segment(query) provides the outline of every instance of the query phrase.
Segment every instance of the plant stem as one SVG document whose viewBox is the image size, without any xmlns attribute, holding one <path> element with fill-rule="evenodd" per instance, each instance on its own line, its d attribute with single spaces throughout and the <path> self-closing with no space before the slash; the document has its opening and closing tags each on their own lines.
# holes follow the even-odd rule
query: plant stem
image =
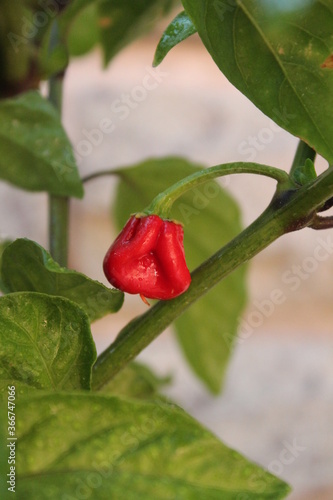
<svg viewBox="0 0 333 500">
<path fill-rule="evenodd" d="M 95 172 L 86 176 L 81 179 L 82 183 L 89 182 L 89 181 L 100 177 L 112 175 L 116 175 L 121 176 L 122 174 L 122 170 L 120 169 L 109 169 L 107 170 L 106 170 Z"/>
<path fill-rule="evenodd" d="M 52 256 L 61 266 L 67 266 L 68 254 L 68 236 L 69 214 L 69 198 L 49 194 L 49 249 Z M 49 86 L 48 99 L 61 115 L 62 107 L 62 96 L 64 72 L 54 75 L 49 80 Z M 54 22 L 51 33 L 49 50 L 52 50 L 57 44 L 59 35 L 57 23 Z"/>
<path fill-rule="evenodd" d="M 245 173 L 256 174 L 270 177 L 278 181 L 281 189 L 287 189 L 293 185 L 290 181 L 289 175 L 284 171 L 280 169 L 264 165 L 254 163 L 236 162 L 237 163 L 222 164 L 199 171 L 179 181 L 158 195 L 142 213 L 147 214 L 156 214 L 163 218 L 168 218 L 173 202 L 187 191 L 211 179 L 227 175 Z"/>
<path fill-rule="evenodd" d="M 69 199 L 66 197 L 62 197 L 53 195 L 49 195 L 49 247 L 50 253 L 55 261 L 61 266 L 66 267 L 68 258 L 68 231 L 69 209 Z"/>
<path fill-rule="evenodd" d="M 316 215 L 313 219 L 310 226 L 313 229 L 319 230 L 332 228 L 333 226 L 333 216 L 322 217 L 318 215 Z"/>
<path fill-rule="evenodd" d="M 316 209 L 333 195 L 333 168 L 330 168 L 315 180 L 299 189 L 290 189 L 286 191 L 277 190 L 276 194 L 268 208 L 245 230 L 196 269 L 192 274 L 192 282 L 187 292 L 172 300 L 159 302 L 144 314 L 132 320 L 129 324 L 125 326 L 116 339 L 98 358 L 93 370 L 93 378 L 92 385 L 95 390 L 103 386 L 131 360 L 136 356 L 157 337 L 160 333 L 192 304 L 238 267 L 249 260 L 275 240 L 286 233 L 309 225 L 314 217 Z"/>
</svg>

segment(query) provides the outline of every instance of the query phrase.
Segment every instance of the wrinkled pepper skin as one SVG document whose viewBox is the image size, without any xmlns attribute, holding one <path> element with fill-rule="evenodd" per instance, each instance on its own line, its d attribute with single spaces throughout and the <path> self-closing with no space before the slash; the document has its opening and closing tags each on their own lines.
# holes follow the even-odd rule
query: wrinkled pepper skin
<svg viewBox="0 0 333 500">
<path fill-rule="evenodd" d="M 103 265 L 104 272 L 108 280 L 114 287 L 131 294 L 139 294 L 147 298 L 167 300 L 175 297 L 186 291 L 190 284 L 191 280 L 190 274 L 186 264 L 183 243 L 184 232 L 181 225 L 169 220 L 164 220 L 156 215 L 140 217 L 133 215 L 127 222 L 123 229 L 109 249 L 105 257 Z"/>
</svg>

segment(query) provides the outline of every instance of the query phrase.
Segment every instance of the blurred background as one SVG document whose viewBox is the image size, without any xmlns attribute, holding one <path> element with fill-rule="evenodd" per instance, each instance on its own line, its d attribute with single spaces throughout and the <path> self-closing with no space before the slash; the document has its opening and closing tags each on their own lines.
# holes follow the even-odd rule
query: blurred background
<svg viewBox="0 0 333 500">
<path fill-rule="evenodd" d="M 248 304 L 228 372 L 223 393 L 217 397 L 211 396 L 193 374 L 184 360 L 170 328 L 138 357 L 162 376 L 172 374 L 173 382 L 164 392 L 230 446 L 290 483 L 293 488 L 290 500 L 333 499 L 333 313 L 332 308 L 333 284 L 333 230 L 319 232 L 307 229 L 297 233 L 286 235 L 254 259 L 249 266 Z M 289 170 L 298 141 L 265 116 L 234 88 L 219 71 L 195 34 L 172 51 L 158 69 L 152 70 L 154 51 L 166 20 L 151 34 L 126 48 L 104 70 L 100 52 L 96 50 L 72 63 L 65 78 L 63 122 L 74 148 L 82 176 L 102 169 L 130 165 L 152 157 L 183 156 L 205 166 L 234 161 L 254 161 Z M 105 253 L 116 234 L 109 213 L 116 180 L 104 177 L 87 183 L 85 199 L 72 202 L 70 266 L 106 284 L 101 265 Z M 28 194 L 0 182 L 0 227 L 2 237 L 29 237 L 47 248 L 47 197 L 42 194 Z M 244 225 L 248 225 L 267 205 L 274 192 L 275 182 L 265 178 L 243 175 L 223 179 L 222 186 L 234 195 L 242 209 Z M 99 352 L 109 345 L 128 320 L 146 309 L 139 297 L 126 296 L 124 309 L 117 313 L 93 324 L 93 333 Z M 104 119 L 111 120 L 115 127 L 100 140 L 93 133 Z M 319 172 L 326 168 L 326 163 L 319 158 L 316 165 Z"/>
</svg>

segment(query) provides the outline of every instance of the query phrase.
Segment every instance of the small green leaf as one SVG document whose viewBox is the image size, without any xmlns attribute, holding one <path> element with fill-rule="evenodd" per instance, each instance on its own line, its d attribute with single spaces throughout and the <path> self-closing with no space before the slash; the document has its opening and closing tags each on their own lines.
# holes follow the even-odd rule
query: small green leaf
<svg viewBox="0 0 333 500">
<path fill-rule="evenodd" d="M 300 2 L 292 8 L 287 8 L 279 2 L 247 0 L 236 0 L 232 2 L 204 0 L 182 0 L 183 6 L 196 27 L 199 35 L 216 64 L 233 85 L 252 101 L 258 108 L 283 128 L 300 138 L 330 162 L 333 162 L 333 123 L 331 110 L 333 109 L 333 72 L 327 67 L 321 66 L 333 52 L 333 12 L 331 0 Z"/>
<path fill-rule="evenodd" d="M 48 59 L 51 54 L 51 59 L 55 59 L 56 53 L 65 53 L 69 56 L 81 56 L 89 52 L 100 40 L 100 36 L 98 10 L 98 2 L 89 0 L 74 0 L 67 5 L 65 10 L 54 20 L 57 24 L 59 36 L 57 43 L 50 55 L 50 42 L 51 30 L 49 30 L 48 37 L 43 40 L 43 56 L 42 61 L 44 65 L 49 65 Z M 58 67 L 58 71 L 64 68 L 67 64 Z"/>
<path fill-rule="evenodd" d="M 196 33 L 196 29 L 189 17 L 187 15 L 185 11 L 183 11 L 176 16 L 166 29 L 163 34 L 157 46 L 154 57 L 153 66 L 158 66 L 163 60 L 169 51 L 178 44 L 192 35 Z"/>
<path fill-rule="evenodd" d="M 80 17 L 85 15 L 85 10 L 92 6 L 97 9 L 98 4 L 100 0 L 72 0 L 61 13 L 59 17 L 57 18 L 57 22 L 62 41 L 66 39 L 76 22 Z M 92 19 L 91 18 L 92 24 L 96 22 L 94 15 Z M 90 30 L 90 28 L 87 29 Z"/>
<path fill-rule="evenodd" d="M 239 322 L 239 318 L 245 306 L 246 299 L 244 267 L 240 270 L 224 280 L 175 321 L 175 326 L 179 342 L 193 370 L 213 394 L 220 394 L 224 378 L 233 350 Z"/>
<path fill-rule="evenodd" d="M 76 303 L 85 310 L 92 322 L 110 313 L 116 312 L 121 308 L 123 301 L 123 293 L 119 290 L 107 288 L 103 284 L 93 280 L 78 272 L 61 267 L 54 261 L 49 253 L 36 243 L 27 239 L 17 239 L 4 251 L 2 260 L 1 275 L 5 289 L 10 292 L 27 291 L 34 291 L 67 298 Z"/>
<path fill-rule="evenodd" d="M 278 500 L 284 498 L 289 491 L 289 486 L 227 447 L 208 431 L 177 407 L 165 403 L 130 401 L 104 395 L 80 394 L 63 394 L 37 395 L 17 400 L 17 496 L 26 500 L 51 500 L 79 498 L 102 500 L 107 498 L 121 500 L 164 500 L 168 498 L 218 500 L 236 500 L 242 498 L 249 500 Z"/>
<path fill-rule="evenodd" d="M 96 358 L 95 346 L 90 331 L 89 321 L 84 311 L 71 301 L 60 297 L 51 297 L 43 294 L 28 292 L 8 294 L 0 299 L 0 387 L 5 387 L 18 384 L 21 390 L 26 385 L 37 389 L 58 390 L 90 389 L 91 368 Z"/>
<path fill-rule="evenodd" d="M 102 388 L 102 392 L 106 392 L 109 394 L 141 399 L 150 399 L 158 397 L 158 391 L 162 385 L 163 386 L 169 383 L 171 379 L 170 377 L 161 378 L 156 376 L 147 366 L 136 362 L 133 362 L 129 364 L 107 383 Z"/>
<path fill-rule="evenodd" d="M 300 166 L 296 168 L 293 174 L 293 180 L 300 185 L 304 185 L 310 182 L 315 179 L 316 179 L 317 175 L 316 173 L 314 164 L 310 158 L 306 159 L 305 164 Z"/>
<path fill-rule="evenodd" d="M 49 47 L 50 41 L 48 37 L 43 38 L 43 44 L 40 49 L 39 58 L 38 62 L 39 62 L 40 71 L 44 80 L 48 79 L 54 75 L 59 73 L 67 67 L 69 63 L 69 57 L 68 52 L 64 45 L 57 45 L 51 52 Z"/>
<path fill-rule="evenodd" d="M 97 2 L 90 2 L 88 6 L 80 11 L 74 20 L 68 35 L 68 49 L 71 56 L 81 56 L 89 52 L 99 41 L 99 22 L 97 6 Z"/>
<path fill-rule="evenodd" d="M 178 339 L 189 362 L 196 373 L 215 394 L 220 390 L 222 380 L 232 349 L 233 339 L 237 331 L 238 319 L 245 305 L 245 268 L 242 267 L 218 285 L 183 314 L 175 323 Z M 178 200 L 173 206 L 172 217 L 184 223 L 184 240 L 186 260 L 191 271 L 241 231 L 239 211 L 235 202 L 215 181 L 209 181 L 202 186 L 189 192 Z M 122 227 L 131 213 L 139 212 L 149 204 L 155 196 L 177 181 L 203 168 L 179 158 L 168 158 L 157 160 L 151 160 L 136 166 L 122 170 L 121 181 L 118 188 L 115 211 L 118 227 Z"/>
<path fill-rule="evenodd" d="M 14 99 L 0 101 L 0 178 L 26 190 L 37 191 L 46 191 L 55 195 L 64 196 L 83 197 L 82 183 L 79 176 L 75 162 L 71 145 L 62 126 L 57 112 L 50 103 L 46 100 L 36 91 L 30 91 Z"/>
</svg>

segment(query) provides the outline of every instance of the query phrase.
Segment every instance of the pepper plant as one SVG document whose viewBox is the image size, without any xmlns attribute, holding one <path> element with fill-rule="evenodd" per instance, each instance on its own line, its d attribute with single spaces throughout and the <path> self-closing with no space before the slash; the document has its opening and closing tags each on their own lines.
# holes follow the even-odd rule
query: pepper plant
<svg viewBox="0 0 333 500">
<path fill-rule="evenodd" d="M 195 372 L 212 393 L 219 393 L 245 301 L 245 263 L 282 235 L 307 227 L 317 230 L 333 227 L 333 217 L 324 213 L 333 205 L 333 25 L 333 0 L 311 0 L 282 2 L 263 0 L 183 0 L 181 5 L 170 0 L 44 0 L 1 0 L 0 20 L 1 99 L 0 104 L 0 179 L 25 190 L 49 193 L 49 249 L 14 235 L 1 243 L 0 353 L 1 407 L 1 498 L 9 498 L 14 491 L 23 499 L 208 499 L 280 499 L 288 495 L 289 485 L 225 445 L 177 406 L 159 394 L 160 379 L 133 359 L 172 322 L 184 354 Z M 91 176 L 80 176 L 72 146 L 61 123 L 62 86 L 71 58 L 85 53 L 100 43 L 106 66 L 124 46 L 153 26 L 155 21 L 177 4 L 180 12 L 163 33 L 153 61 L 157 66 L 175 45 L 197 32 L 211 57 L 228 80 L 270 118 L 301 141 L 294 158 L 284 170 L 254 163 L 235 162 L 206 168 L 180 158 L 157 158 L 124 169 L 96 172 L 91 164 Z M 70 198 L 82 198 L 92 177 L 117 174 L 119 180 L 116 197 L 112 204 L 112 218 L 122 232 L 105 257 L 104 270 L 115 287 L 108 287 L 67 267 Z M 236 202 L 217 184 L 216 177 L 246 173 L 268 176 L 277 183 L 272 202 L 248 228 L 241 230 Z M 159 299 L 145 313 L 131 320 L 107 349 L 97 357 L 89 324 L 120 309 L 126 292 Z M 207 207 L 190 219 L 193 196 L 204 196 L 208 180 L 214 195 Z M 316 155 L 321 155 L 328 163 L 327 169 L 317 177 L 315 165 Z M 38 91 L 42 81 L 48 81 L 48 96 Z"/>
</svg>

